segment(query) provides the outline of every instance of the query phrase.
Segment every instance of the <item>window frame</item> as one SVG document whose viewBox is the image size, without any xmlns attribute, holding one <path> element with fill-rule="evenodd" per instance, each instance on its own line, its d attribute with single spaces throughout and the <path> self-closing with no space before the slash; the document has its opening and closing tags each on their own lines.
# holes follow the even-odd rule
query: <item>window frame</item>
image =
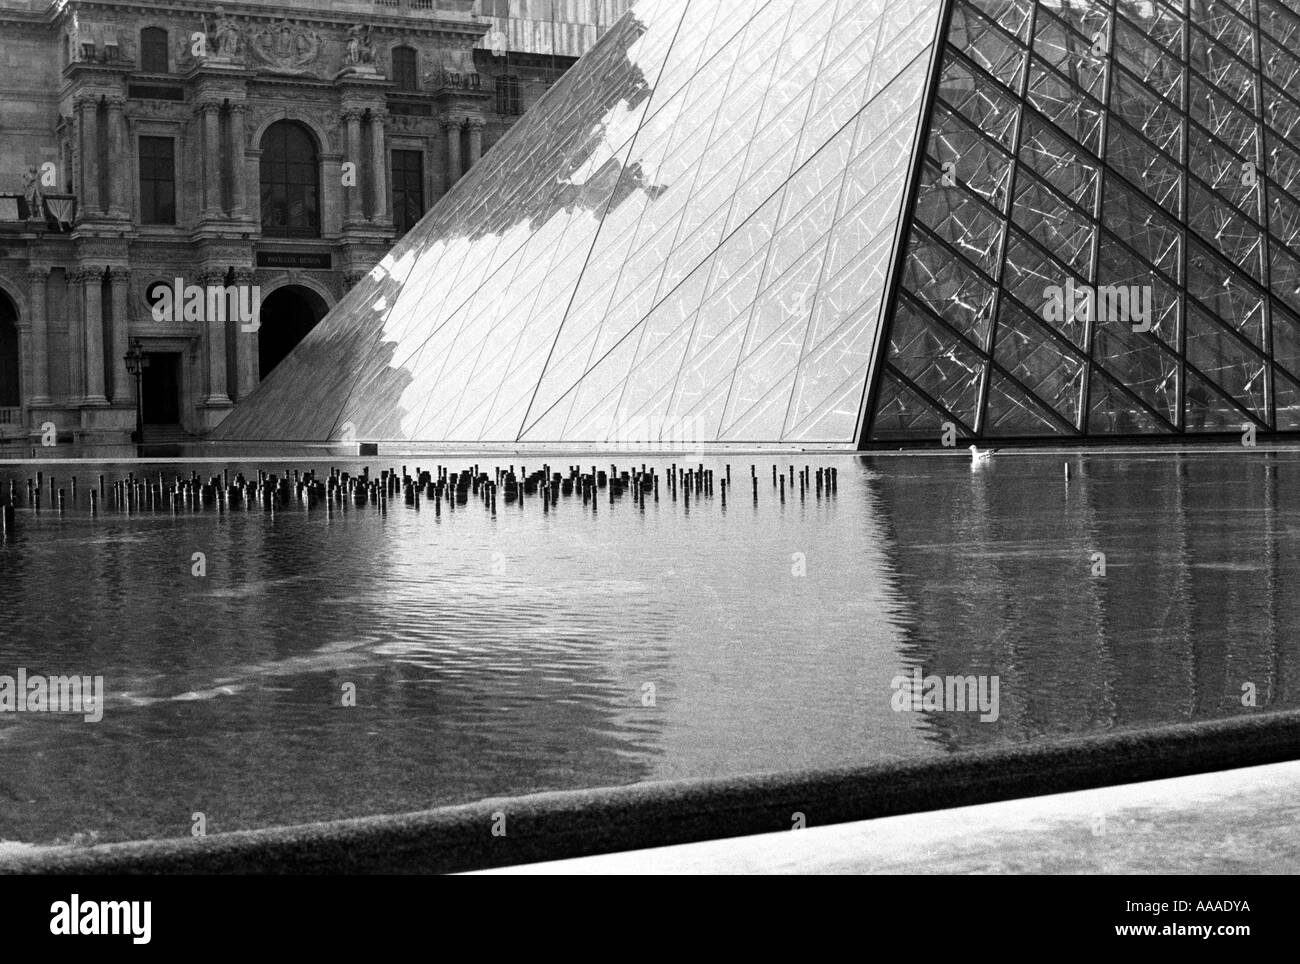
<svg viewBox="0 0 1300 964">
<path fill-rule="evenodd" d="M 171 68 L 170 51 L 170 33 L 166 28 L 151 25 L 141 28 L 139 40 L 140 49 L 139 67 L 141 72 L 150 73 L 170 73 Z M 162 42 L 161 46 L 162 62 L 161 70 L 146 63 L 146 51 L 150 45 L 146 43 L 146 34 L 161 34 Z"/>
<path fill-rule="evenodd" d="M 419 55 L 416 48 L 404 44 L 393 47 L 391 52 L 392 76 L 396 91 L 406 93 L 419 92 L 420 88 L 419 61 Z M 407 76 L 404 69 L 400 74 L 398 67 L 400 53 L 403 58 L 409 53 L 410 57 L 409 66 L 410 72 Z M 403 82 L 409 79 L 409 86 Z"/>
<path fill-rule="evenodd" d="M 264 237 L 318 238 L 322 236 L 322 218 L 323 210 L 320 148 L 314 132 L 307 124 L 292 118 L 284 118 L 274 122 L 264 130 L 259 141 L 260 157 L 258 183 L 261 212 L 261 230 Z M 278 158 L 272 153 L 277 145 L 267 142 L 279 130 L 296 131 L 303 137 L 302 144 L 309 153 L 310 163 L 304 158 L 295 159 L 288 156 Z M 275 174 L 277 166 L 283 179 L 269 182 L 273 196 L 277 187 L 284 189 L 285 224 L 276 224 L 268 222 L 268 168 Z M 297 200 L 303 201 L 308 224 L 292 224 L 290 211 Z M 310 170 L 310 177 L 292 178 L 295 170 Z"/>
<path fill-rule="evenodd" d="M 518 75 L 507 74 L 495 77 L 494 91 L 495 97 L 494 106 L 497 114 L 504 116 L 519 116 L 523 114 L 522 103 L 522 85 Z"/>
<path fill-rule="evenodd" d="M 425 151 L 419 146 L 394 145 L 390 151 L 390 202 L 394 225 L 399 238 L 412 228 L 427 212 L 425 184 L 426 168 Z M 418 202 L 419 214 L 406 224 L 399 217 L 399 211 L 406 211 L 406 205 L 399 205 L 399 193 L 401 200 L 408 201 L 411 197 L 411 171 L 405 164 L 399 165 L 398 154 L 416 157 L 416 164 L 414 184 Z M 399 192 L 399 171 L 402 176 L 401 181 L 401 188 Z"/>
<path fill-rule="evenodd" d="M 157 226 L 174 226 L 178 224 L 177 163 L 176 137 L 163 134 L 143 133 L 138 135 L 136 148 L 138 183 L 138 216 L 140 225 Z M 170 171 L 168 177 L 158 177 L 156 166 L 162 159 L 155 155 L 146 156 L 146 142 L 167 143 L 170 155 Z M 158 216 L 158 187 L 162 183 L 170 186 L 170 219 Z M 151 161 L 150 170 L 146 171 L 146 160 Z M 150 186 L 151 190 L 146 191 L 146 185 Z"/>
</svg>

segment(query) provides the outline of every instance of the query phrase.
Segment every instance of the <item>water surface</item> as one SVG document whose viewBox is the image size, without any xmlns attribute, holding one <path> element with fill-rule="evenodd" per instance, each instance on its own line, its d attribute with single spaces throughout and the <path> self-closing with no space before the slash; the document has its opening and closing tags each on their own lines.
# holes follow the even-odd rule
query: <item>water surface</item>
<svg viewBox="0 0 1300 964">
<path fill-rule="evenodd" d="M 115 480 L 141 465 L 0 465 L 0 493 L 17 481 L 17 534 L 0 544 L 0 674 L 102 674 L 109 695 L 101 723 L 66 714 L 0 713 L 0 840 L 38 843 L 185 836 L 202 812 L 208 833 L 431 807 L 501 794 L 905 759 L 1070 734 L 1296 707 L 1300 617 L 1300 454 L 1243 451 L 1239 454 L 1003 454 L 979 469 L 960 456 L 816 456 L 795 463 L 839 467 L 837 493 L 778 496 L 771 483 L 772 458 L 731 458 L 735 488 L 724 509 L 719 496 L 610 504 L 604 491 L 596 513 L 571 497 L 547 514 L 535 498 L 489 512 L 475 501 L 435 516 L 431 506 L 260 511 L 256 508 L 87 513 L 87 486 L 102 472 Z M 926 674 L 999 677 L 999 719 L 983 723 L 976 712 L 895 712 L 891 681 L 917 666 Z M 78 475 L 79 500 L 63 514 L 26 506 L 25 481 L 39 469 L 66 490 Z M 214 474 L 226 466 L 166 464 L 147 472 Z M 355 471 L 361 463 L 316 461 L 315 468 Z M 760 474 L 757 506 L 747 483 L 752 462 Z M 192 575 L 197 552 L 206 556 L 206 577 Z M 355 687 L 356 707 L 342 705 L 347 686 Z M 721 478 L 727 460 L 705 460 Z"/>
</svg>

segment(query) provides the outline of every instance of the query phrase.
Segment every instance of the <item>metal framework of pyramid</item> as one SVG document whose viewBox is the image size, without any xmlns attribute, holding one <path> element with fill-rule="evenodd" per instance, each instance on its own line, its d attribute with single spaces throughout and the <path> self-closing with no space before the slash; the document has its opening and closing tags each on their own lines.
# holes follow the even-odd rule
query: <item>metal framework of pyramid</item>
<svg viewBox="0 0 1300 964">
<path fill-rule="evenodd" d="M 1095 437 L 1300 430 L 1300 16 L 1276 0 L 641 0 L 325 319 L 216 433 L 233 440 L 709 445 L 769 443 L 851 447 L 958 439 Z M 1048 291 L 1127 290 L 1148 300 L 1142 320 L 1105 314 L 1101 297 L 1054 312 Z"/>
</svg>

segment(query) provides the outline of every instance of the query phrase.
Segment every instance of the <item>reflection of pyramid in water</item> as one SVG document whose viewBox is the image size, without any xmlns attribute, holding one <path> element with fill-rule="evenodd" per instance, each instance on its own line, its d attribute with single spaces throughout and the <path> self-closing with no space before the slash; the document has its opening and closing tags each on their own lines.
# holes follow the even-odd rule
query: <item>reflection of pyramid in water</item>
<svg viewBox="0 0 1300 964">
<path fill-rule="evenodd" d="M 789 441 L 852 444 L 857 435 L 941 0 L 641 0 L 328 316 L 215 433 L 225 439 L 536 442 Z"/>
<path fill-rule="evenodd" d="M 781 442 L 841 445 L 974 440 L 1300 431 L 1300 15 L 1278 0 L 642 0 L 220 428 L 223 438 L 337 439 L 350 427 L 358 439 L 505 442 Z M 1049 291 L 1069 290 L 1069 309 L 1049 310 Z"/>
</svg>

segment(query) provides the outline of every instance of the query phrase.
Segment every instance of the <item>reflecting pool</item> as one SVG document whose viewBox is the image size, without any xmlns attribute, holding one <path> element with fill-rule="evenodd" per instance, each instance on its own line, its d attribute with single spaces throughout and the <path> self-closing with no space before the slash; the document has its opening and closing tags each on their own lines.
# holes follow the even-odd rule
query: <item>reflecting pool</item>
<svg viewBox="0 0 1300 964">
<path fill-rule="evenodd" d="M 99 723 L 72 713 L 0 712 L 0 840 L 39 843 L 187 836 L 201 813 L 208 833 L 431 807 L 511 793 L 904 759 L 1085 732 L 1298 706 L 1300 653 L 1300 453 L 1243 450 L 1238 454 L 1002 453 L 981 466 L 951 455 L 800 456 L 793 468 L 836 466 L 836 491 L 799 491 L 788 457 L 732 455 L 729 497 L 661 488 L 642 503 L 598 489 L 594 510 L 578 495 L 466 504 L 337 505 L 118 507 L 110 483 L 126 476 L 301 471 L 404 469 L 401 461 L 0 465 L 0 501 L 17 494 L 13 530 L 0 544 L 0 676 L 102 675 L 106 697 Z M 943 704 L 914 710 L 898 685 L 916 675 L 997 679 L 997 716 Z M 406 471 L 523 465 L 540 470 L 540 456 L 405 459 Z M 581 464 L 655 469 L 662 478 L 672 459 L 601 455 Z M 38 515 L 27 500 L 26 482 L 42 471 L 44 499 Z M 109 486 L 92 516 L 88 494 L 102 472 Z M 62 514 L 49 503 L 50 476 L 69 498 Z M 728 460 L 708 457 L 703 464 L 724 480 Z M 772 481 L 773 464 L 785 479 L 784 503 Z M 567 474 L 570 459 L 554 457 L 549 468 Z"/>
</svg>

